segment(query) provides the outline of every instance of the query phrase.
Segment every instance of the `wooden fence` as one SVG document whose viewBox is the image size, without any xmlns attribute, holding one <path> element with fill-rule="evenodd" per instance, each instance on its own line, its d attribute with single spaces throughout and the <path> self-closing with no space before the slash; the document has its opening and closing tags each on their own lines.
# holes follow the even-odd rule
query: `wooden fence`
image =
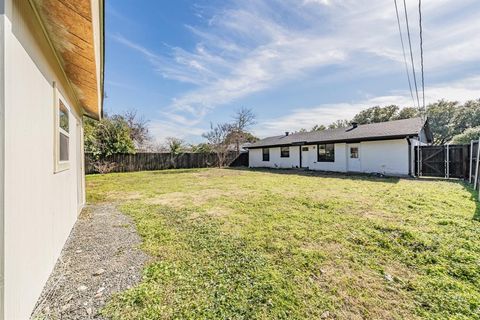
<svg viewBox="0 0 480 320">
<path fill-rule="evenodd" d="M 133 154 L 115 154 L 104 160 L 112 165 L 110 172 L 126 172 L 141 171 L 156 170 L 188 168 L 199 168 L 214 167 L 218 166 L 218 159 L 216 154 L 212 153 L 183 153 L 175 155 L 168 153 L 137 153 Z M 248 153 L 241 153 L 239 157 L 235 152 L 228 152 L 226 164 L 230 166 L 248 166 Z M 95 163 L 91 154 L 85 153 L 85 169 L 86 175 L 99 172 L 95 167 Z"/>
<path fill-rule="evenodd" d="M 425 146 L 415 147 L 414 155 L 415 157 L 415 174 L 422 176 L 453 178 L 460 178 L 465 180 L 469 180 L 470 160 L 470 145 L 466 144 L 451 145 Z"/>
</svg>

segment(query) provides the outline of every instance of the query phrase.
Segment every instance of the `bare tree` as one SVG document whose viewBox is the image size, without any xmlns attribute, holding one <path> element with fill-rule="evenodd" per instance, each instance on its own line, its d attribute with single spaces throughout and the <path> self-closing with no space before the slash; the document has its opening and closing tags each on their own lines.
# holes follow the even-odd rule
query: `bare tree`
<svg viewBox="0 0 480 320">
<path fill-rule="evenodd" d="M 230 141 L 229 137 L 231 134 L 233 128 L 232 124 L 226 123 L 221 123 L 214 126 L 211 122 L 210 130 L 202 135 L 208 142 L 217 156 L 218 160 L 218 166 L 221 167 L 226 164 L 226 159 L 228 152 Z"/>
<path fill-rule="evenodd" d="M 126 112 L 122 116 L 128 125 L 130 129 L 130 136 L 134 143 L 137 150 L 148 149 L 151 141 L 151 138 L 147 124 L 149 122 L 142 117 L 137 117 L 137 110 L 131 110 Z"/>
<path fill-rule="evenodd" d="M 235 145 L 237 154 L 241 153 L 240 152 L 240 144 L 247 142 L 248 138 L 253 136 L 247 132 L 248 128 L 256 123 L 256 117 L 252 110 L 248 108 L 243 107 L 237 111 L 233 117 L 234 122 L 231 126 L 230 139 Z"/>
</svg>

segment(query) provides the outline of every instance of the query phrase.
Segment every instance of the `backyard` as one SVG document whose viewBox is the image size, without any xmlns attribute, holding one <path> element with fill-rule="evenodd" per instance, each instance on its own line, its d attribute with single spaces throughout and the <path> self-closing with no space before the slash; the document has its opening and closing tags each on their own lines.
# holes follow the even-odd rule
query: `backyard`
<svg viewBox="0 0 480 320">
<path fill-rule="evenodd" d="M 132 218 L 142 240 L 141 249 L 151 257 L 139 284 L 113 297 L 101 313 L 114 319 L 288 319 L 338 318 L 343 319 L 380 318 L 385 319 L 444 318 L 480 318 L 480 225 L 475 194 L 462 182 L 331 175 L 299 171 L 282 171 L 218 169 L 188 169 L 87 176 L 88 203 L 114 203 L 124 213 Z"/>
</svg>

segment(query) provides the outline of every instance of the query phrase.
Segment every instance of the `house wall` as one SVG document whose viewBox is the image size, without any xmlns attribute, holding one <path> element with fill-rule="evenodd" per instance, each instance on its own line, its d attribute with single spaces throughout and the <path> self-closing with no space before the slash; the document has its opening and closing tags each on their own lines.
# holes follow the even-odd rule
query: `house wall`
<svg viewBox="0 0 480 320">
<path fill-rule="evenodd" d="M 263 161 L 262 153 L 262 149 L 253 149 L 249 150 L 249 167 L 259 167 L 282 168 L 294 168 L 298 167 L 300 162 L 299 153 L 299 146 L 290 146 L 290 157 L 286 158 L 280 158 L 280 148 L 276 147 L 270 148 L 270 161 Z"/>
<path fill-rule="evenodd" d="M 308 158 L 304 156 L 302 160 L 304 168 L 305 166 L 312 170 L 330 171 L 339 172 L 346 172 L 347 169 L 346 164 L 346 143 L 335 143 L 335 162 L 318 162 L 317 151 L 318 145 L 308 145 L 309 149 L 308 154 L 309 152 Z"/>
<path fill-rule="evenodd" d="M 381 173 L 389 175 L 409 175 L 409 146 L 406 139 L 396 139 L 394 140 L 366 141 L 354 144 L 359 147 L 360 161 L 360 167 L 358 172 L 371 173 Z M 349 144 L 345 143 L 335 143 L 335 162 L 317 162 L 317 145 L 305 145 L 309 148 L 308 155 L 304 153 L 302 157 L 302 162 L 303 166 L 311 170 L 315 170 L 339 172 L 347 172 L 352 170 L 349 167 Z M 271 148 L 270 162 L 262 162 L 262 149 L 253 149 L 249 150 L 249 159 L 250 167 L 292 168 L 297 166 L 299 161 L 298 156 L 298 148 L 296 145 L 292 150 L 297 150 L 294 157 L 284 158 L 281 162 L 275 155 L 280 153 L 279 148 Z M 415 145 L 416 141 L 413 141 L 411 148 Z"/>
<path fill-rule="evenodd" d="M 4 219 L 4 286 L 4 319 L 28 319 L 48 277 L 75 222 L 84 199 L 82 167 L 81 118 L 78 104 L 35 15 L 27 0 L 6 0 L 11 9 L 5 16 L 3 49 L 5 54 L 4 68 L 5 104 L 5 155 L 4 182 L 5 186 Z M 54 168 L 55 112 L 53 82 L 70 108 L 69 169 L 55 173 Z"/>
<path fill-rule="evenodd" d="M 360 143 L 360 149 L 361 171 L 367 173 L 379 173 L 391 175 L 409 175 L 409 147 L 406 139 L 399 139 L 397 140 L 371 141 Z"/>
</svg>

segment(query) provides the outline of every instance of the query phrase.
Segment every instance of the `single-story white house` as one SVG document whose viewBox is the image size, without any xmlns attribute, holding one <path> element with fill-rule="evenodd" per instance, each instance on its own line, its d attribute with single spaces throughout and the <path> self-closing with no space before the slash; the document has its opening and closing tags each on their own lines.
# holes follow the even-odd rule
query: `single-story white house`
<svg viewBox="0 0 480 320">
<path fill-rule="evenodd" d="M 85 202 L 83 135 L 83 115 L 99 119 L 102 113 L 103 87 L 103 0 L 0 0 L 0 230 L 0 319 L 13 320 L 28 319 L 72 229 L 77 217 Z"/>
<path fill-rule="evenodd" d="M 301 132 L 266 138 L 249 145 L 249 167 L 288 168 L 303 168 L 313 170 L 344 172 L 379 173 L 387 175 L 405 176 L 414 174 L 414 146 L 431 143 L 433 138 L 427 121 L 417 118 L 361 125 L 352 122 L 351 127 L 308 132 Z"/>
</svg>

